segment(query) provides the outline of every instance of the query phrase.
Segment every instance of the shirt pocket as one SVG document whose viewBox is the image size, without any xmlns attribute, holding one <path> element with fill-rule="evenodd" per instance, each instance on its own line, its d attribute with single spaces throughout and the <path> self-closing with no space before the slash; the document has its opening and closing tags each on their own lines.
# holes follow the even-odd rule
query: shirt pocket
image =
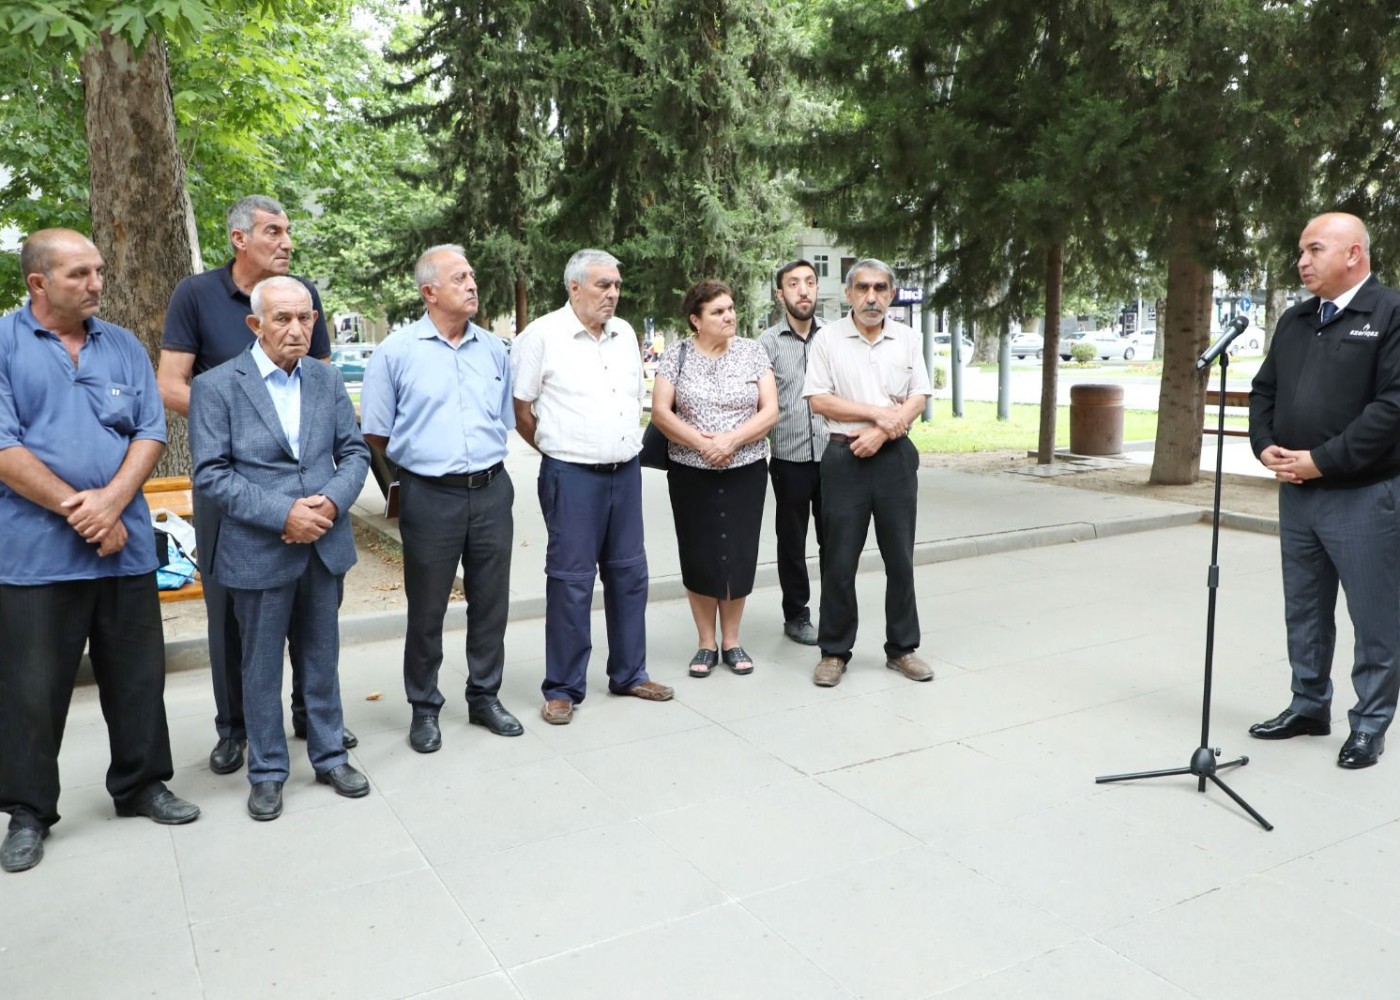
<svg viewBox="0 0 1400 1000">
<path fill-rule="evenodd" d="M 102 425 L 124 435 L 130 435 L 135 432 L 141 405 L 142 390 L 134 386 L 116 382 L 109 382 L 99 389 L 97 405 L 97 418 Z"/>
<path fill-rule="evenodd" d="M 892 403 L 902 403 L 908 398 L 912 384 L 913 376 L 913 369 L 912 365 L 901 364 L 886 372 L 882 379 L 884 391 Z"/>
</svg>

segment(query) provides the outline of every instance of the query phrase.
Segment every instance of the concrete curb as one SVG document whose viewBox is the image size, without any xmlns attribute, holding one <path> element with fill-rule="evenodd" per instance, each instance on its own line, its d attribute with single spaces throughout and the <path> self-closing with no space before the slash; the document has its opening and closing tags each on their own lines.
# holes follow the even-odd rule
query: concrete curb
<svg viewBox="0 0 1400 1000">
<path fill-rule="evenodd" d="M 917 543 L 913 555 L 915 565 L 937 563 L 1171 528 L 1210 521 L 1210 512 L 1184 508 L 1179 512 L 1125 517 L 1101 522 L 1073 522 Z M 341 617 L 341 645 L 386 641 L 402 637 L 406 626 L 405 609 Z M 203 637 L 189 637 L 166 642 L 167 672 L 206 668 L 207 664 L 207 640 Z M 542 618 L 545 611 L 545 595 L 539 594 L 512 599 L 509 620 L 515 622 Z M 649 600 L 660 601 L 680 600 L 686 593 L 679 574 L 651 578 Z M 1222 514 L 1222 527 L 1277 533 L 1276 521 L 1246 515 Z M 754 589 L 778 586 L 777 565 L 771 562 L 757 566 Z M 880 572 L 883 566 L 877 549 L 862 553 L 859 573 Z M 453 632 L 466 629 L 465 616 L 450 611 L 443 630 Z M 358 522 L 377 533 L 384 534 L 372 520 L 355 515 Z M 602 608 L 602 592 L 599 586 L 594 593 L 593 609 Z M 816 558 L 809 560 L 810 571 L 818 571 Z M 397 545 L 397 538 L 384 536 Z"/>
</svg>

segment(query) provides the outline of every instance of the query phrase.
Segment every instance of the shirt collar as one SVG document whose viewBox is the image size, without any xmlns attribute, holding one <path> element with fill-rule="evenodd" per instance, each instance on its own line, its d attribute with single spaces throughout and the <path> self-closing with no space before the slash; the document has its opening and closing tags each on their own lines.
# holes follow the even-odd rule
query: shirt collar
<svg viewBox="0 0 1400 1000">
<path fill-rule="evenodd" d="M 572 308 L 571 302 L 564 307 L 568 310 L 568 315 L 573 320 L 574 330 L 574 337 L 581 333 L 592 337 L 591 333 L 579 318 Z M 613 325 L 614 321 L 610 319 L 603 324 L 603 332 L 606 337 L 610 339 L 617 336 L 617 331 Z"/>
<path fill-rule="evenodd" d="M 785 311 L 783 318 L 779 326 L 779 335 L 787 334 L 801 339 L 799 335 L 792 329 L 789 317 L 788 317 Z M 812 325 L 806 339 L 810 339 L 818 330 L 822 328 L 820 322 L 814 314 L 811 321 Z"/>
<path fill-rule="evenodd" d="M 425 312 L 416 326 L 417 326 L 416 336 L 420 339 L 439 339 L 446 343 L 451 344 L 437 327 L 429 315 Z M 460 343 L 464 343 L 478 338 L 478 334 L 485 331 L 469 320 Z"/>
<path fill-rule="evenodd" d="M 1347 307 L 1363 285 L 1371 278 L 1369 272 L 1363 279 L 1354 286 L 1333 299 L 1323 301 L 1332 301 L 1336 306 L 1339 312 Z"/>
<path fill-rule="evenodd" d="M 30 333 L 55 335 L 53 331 L 42 325 L 37 319 L 33 311 L 31 298 L 26 297 L 18 319 L 21 326 L 28 328 Z M 88 317 L 83 323 L 86 334 L 89 338 L 100 336 L 104 331 L 103 324 L 97 321 L 96 317 Z"/>
<path fill-rule="evenodd" d="M 295 366 L 290 373 L 285 372 L 271 360 L 262 347 L 260 341 L 255 341 L 250 350 L 261 377 L 265 380 L 275 372 L 282 374 L 288 382 L 299 377 L 302 359 L 298 359 Z"/>
<path fill-rule="evenodd" d="M 221 283 L 229 297 L 245 302 L 250 302 L 250 297 L 235 284 L 232 274 L 234 261 L 230 260 L 225 265 L 218 269 L 218 273 Z"/>
</svg>

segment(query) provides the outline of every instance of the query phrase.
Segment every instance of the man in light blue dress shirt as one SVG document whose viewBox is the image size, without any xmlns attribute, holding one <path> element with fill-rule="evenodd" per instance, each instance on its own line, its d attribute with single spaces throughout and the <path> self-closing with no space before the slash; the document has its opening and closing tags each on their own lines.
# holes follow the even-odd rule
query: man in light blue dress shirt
<svg viewBox="0 0 1400 1000">
<path fill-rule="evenodd" d="M 507 433 L 515 426 L 510 366 L 504 342 L 471 322 L 479 307 L 474 272 L 461 246 L 443 244 L 424 251 L 415 268 L 415 280 L 427 308 L 424 317 L 388 337 L 371 356 L 361 391 L 362 427 L 370 446 L 383 449 L 400 470 L 399 513 L 408 613 L 403 665 L 406 696 L 412 712 L 408 742 L 415 751 L 429 754 L 441 748 L 440 713 L 445 700 L 438 686 L 444 618 L 459 562 L 468 599 L 466 651 L 468 719 L 500 736 L 519 736 L 524 728 L 497 698 L 503 675 L 513 533 L 513 485 L 504 467 Z"/>
</svg>

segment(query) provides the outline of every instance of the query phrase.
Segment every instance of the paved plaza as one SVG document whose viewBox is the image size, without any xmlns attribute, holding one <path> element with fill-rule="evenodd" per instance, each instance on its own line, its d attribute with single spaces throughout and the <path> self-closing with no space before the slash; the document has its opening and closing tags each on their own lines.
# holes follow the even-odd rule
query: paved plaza
<svg viewBox="0 0 1400 1000">
<path fill-rule="evenodd" d="M 1354 773 L 1335 767 L 1351 693 L 1342 668 L 1332 737 L 1264 743 L 1244 731 L 1289 702 L 1276 537 L 1262 531 L 1227 530 L 1222 536 L 1212 743 L 1251 761 L 1224 778 L 1277 828 L 1266 833 L 1215 788 L 1202 795 L 1189 777 L 1096 786 L 1096 774 L 1185 765 L 1198 744 L 1210 532 L 1194 509 L 1005 477 L 922 472 L 917 591 L 932 684 L 913 684 L 882 666 L 882 575 L 865 571 L 858 586 L 865 619 L 849 673 L 835 690 L 811 684 L 815 652 L 783 639 L 768 537 L 743 633 L 757 672 L 686 678 L 695 635 L 680 589 L 663 477 L 647 472 L 647 525 L 654 584 L 647 627 L 653 677 L 676 686 L 676 701 L 660 705 L 606 694 L 602 616 L 595 614 L 592 685 L 571 726 L 550 728 L 538 718 L 543 661 L 543 531 L 534 497 L 532 456 L 515 453 L 517 552 L 503 700 L 526 724 L 523 737 L 503 740 L 466 723 L 461 606 L 449 611 L 442 752 L 424 757 L 409 750 L 400 668 L 402 620 L 347 621 L 341 672 L 347 723 L 362 740 L 351 758 L 373 783 L 369 798 L 348 801 L 317 784 L 296 742 L 284 817 L 263 825 L 246 817 L 246 776 L 209 773 L 213 699 L 196 651 L 184 647 L 166 686 L 178 792 L 204 807 L 199 822 L 175 829 L 115 816 L 101 783 L 108 749 L 93 687 L 78 690 L 64 743 L 62 815 L 38 869 L 0 878 L 0 995 L 7 997 L 425 997 L 482 1000 L 870 998 L 874 1000 L 1244 1000 L 1284 996 L 1392 998 L 1400 986 L 1400 758 Z"/>
</svg>

